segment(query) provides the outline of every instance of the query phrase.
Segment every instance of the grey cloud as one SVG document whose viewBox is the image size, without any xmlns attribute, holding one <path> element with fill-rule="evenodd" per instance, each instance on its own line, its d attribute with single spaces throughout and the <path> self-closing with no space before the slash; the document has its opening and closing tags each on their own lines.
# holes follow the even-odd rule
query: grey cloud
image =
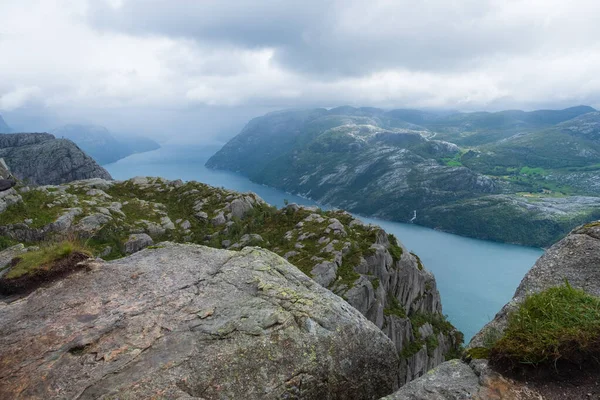
<svg viewBox="0 0 600 400">
<path fill-rule="evenodd" d="M 120 8 L 114 8 L 104 2 L 94 2 L 89 21 L 100 29 L 110 29 L 139 34 L 155 34 L 193 39 L 202 44 L 231 45 L 247 48 L 275 48 L 275 61 L 285 68 L 309 74 L 314 78 L 328 79 L 333 76 L 358 75 L 394 68 L 434 71 L 470 68 L 486 56 L 520 54 L 531 51 L 547 39 L 552 30 L 536 19 L 521 15 L 505 16 L 503 8 L 494 1 L 467 0 L 452 3 L 443 0 L 416 2 L 411 0 L 385 1 L 334 0 L 318 1 L 314 0 L 296 1 L 267 0 L 261 1 L 240 0 L 233 2 L 210 0 L 192 2 L 167 0 L 124 0 Z"/>
</svg>

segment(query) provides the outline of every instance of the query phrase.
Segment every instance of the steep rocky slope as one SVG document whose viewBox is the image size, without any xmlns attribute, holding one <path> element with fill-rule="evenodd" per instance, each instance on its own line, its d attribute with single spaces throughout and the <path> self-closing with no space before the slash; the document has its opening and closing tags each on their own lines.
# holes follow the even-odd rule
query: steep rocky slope
<svg viewBox="0 0 600 400">
<path fill-rule="evenodd" d="M 585 126 L 576 132 L 591 129 L 594 112 L 582 115 L 594 109 L 583 107 L 557 111 L 456 114 L 447 116 L 398 110 L 386 112 L 376 109 L 342 107 L 334 109 L 297 110 L 272 113 L 253 120 L 206 163 L 208 167 L 238 171 L 256 181 L 358 213 L 403 222 L 409 221 L 438 229 L 473 237 L 538 246 L 547 246 L 559 239 L 575 226 L 600 217 L 600 191 L 597 176 L 592 176 L 600 163 L 600 155 L 589 133 L 584 139 L 566 131 L 568 127 Z M 482 143 L 480 147 L 464 147 L 438 139 L 454 140 L 462 146 L 465 138 L 495 133 L 502 133 L 490 144 Z M 591 170 L 566 171 L 564 167 L 585 166 Z M 561 170 L 545 170 L 553 160 L 555 164 Z"/>
<path fill-rule="evenodd" d="M 111 179 L 109 173 L 81 150 L 71 141 L 62 139 L 56 139 L 53 135 L 45 133 L 20 133 L 16 134 L 0 134 L 0 158 L 4 158 L 6 163 L 16 177 L 32 184 L 58 184 L 83 179 L 96 178 Z"/>
<path fill-rule="evenodd" d="M 341 299 L 308 278 L 285 260 L 266 250 L 250 248 L 235 252 L 194 245 L 164 243 L 159 246 L 113 262 L 89 261 L 85 270 L 11 304 L 1 303 L 0 336 L 0 399 L 98 399 L 178 399 L 191 398 L 214 399 L 279 399 L 284 398 L 321 399 L 375 399 L 396 389 L 398 359 L 393 343 L 376 327 Z"/>
<path fill-rule="evenodd" d="M 75 143 L 101 165 L 107 164 L 111 163 L 135 153 L 150 151 L 160 148 L 160 145 L 152 140 L 144 137 L 128 136 L 122 136 L 116 137 L 105 127 L 93 125 L 84 125 L 70 124 L 55 129 L 50 132 L 58 138 L 63 138 L 71 140 Z"/>
<path fill-rule="evenodd" d="M 0 241 L 7 244 L 19 242 L 36 243 L 67 234 L 85 238 L 88 246 L 105 259 L 114 259 L 159 241 L 166 240 L 204 244 L 219 248 L 238 249 L 251 245 L 267 248 L 284 257 L 317 282 L 345 299 L 390 337 L 400 355 L 400 383 L 414 379 L 445 360 L 454 357 L 462 337 L 443 316 L 440 298 L 433 275 L 424 268 L 417 256 L 412 254 L 395 238 L 376 226 L 366 225 L 345 212 L 306 208 L 291 204 L 280 210 L 271 207 L 254 194 L 242 194 L 193 182 L 168 181 L 157 178 L 136 178 L 123 182 L 114 182 L 97 179 L 56 186 L 19 189 L 22 202 L 7 207 L 5 212 L 0 214 Z"/>
<path fill-rule="evenodd" d="M 491 322 L 486 325 L 469 343 L 466 354 L 470 361 L 460 361 L 456 360 L 444 363 L 426 376 L 416 380 L 405 386 L 393 395 L 385 398 L 390 400 L 409 399 L 461 399 L 465 398 L 488 399 L 563 399 L 597 398 L 600 394 L 598 387 L 599 382 L 591 382 L 591 387 L 583 388 L 583 392 L 577 387 L 583 383 L 574 384 L 569 381 L 540 385 L 530 382 L 515 381 L 491 369 L 485 358 L 489 348 L 503 335 L 511 312 L 515 311 L 528 295 L 541 292 L 550 288 L 564 285 L 566 281 L 574 288 L 583 290 L 587 293 L 596 296 L 600 296 L 600 220 L 577 228 L 566 237 L 548 249 L 525 276 L 516 291 L 513 299 L 502 308 Z M 572 380 L 579 379 L 574 374 Z"/>
</svg>

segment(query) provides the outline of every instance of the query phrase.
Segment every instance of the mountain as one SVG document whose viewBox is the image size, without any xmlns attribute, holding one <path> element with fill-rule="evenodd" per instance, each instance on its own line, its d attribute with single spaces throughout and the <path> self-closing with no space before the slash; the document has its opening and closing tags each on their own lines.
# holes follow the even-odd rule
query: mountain
<svg viewBox="0 0 600 400">
<path fill-rule="evenodd" d="M 0 133 L 11 133 L 12 131 L 11 129 L 6 123 L 2 117 L 1 115 L 0 117 Z"/>
<path fill-rule="evenodd" d="M 52 131 L 55 136 L 72 140 L 83 150 L 95 159 L 102 165 L 111 163 L 135 153 L 150 151 L 160 148 L 159 144 L 147 138 L 133 136 L 115 137 L 105 127 L 93 125 L 76 125 L 72 124 L 63 126 Z"/>
<path fill-rule="evenodd" d="M 110 174 L 72 142 L 65 139 L 56 139 L 53 135 L 46 133 L 18 133 L 0 135 L 0 158 L 3 158 L 14 175 L 19 179 L 37 185 L 58 184 L 83 179 L 96 178 L 111 179 Z"/>
<path fill-rule="evenodd" d="M 495 113 L 463 113 L 445 114 L 411 110 L 385 110 L 344 106 L 332 109 L 292 110 L 272 113 L 254 119 L 206 163 L 208 167 L 237 171 L 256 181 L 354 212 L 402 222 L 412 222 L 468 236 L 538 246 L 549 246 L 578 224 L 600 217 L 600 180 L 595 172 L 600 164 L 600 143 L 594 139 L 593 123 L 599 114 L 589 107 L 582 106 L 558 111 L 507 111 Z M 465 146 L 466 141 L 483 144 Z"/>
<path fill-rule="evenodd" d="M 424 374 L 427 370 L 455 356 L 463 336 L 443 317 L 441 300 L 433 274 L 425 269 L 421 261 L 396 239 L 377 226 L 364 224 L 344 211 L 324 211 L 290 204 L 280 211 L 270 206 L 253 193 L 239 193 L 194 182 L 169 181 L 158 178 L 139 178 L 118 182 L 98 179 L 18 191 L 23 201 L 7 207 L 0 215 L 0 245 L 23 242 L 40 245 L 56 237 L 78 237 L 85 241 L 90 253 L 109 260 L 122 258 L 154 243 L 166 240 L 207 245 L 211 247 L 238 250 L 248 246 L 260 246 L 283 257 L 318 284 L 344 299 L 390 339 L 395 355 L 401 355 L 394 373 L 398 382 L 404 383 Z M 297 292 L 260 284 L 260 290 L 274 290 L 282 301 L 294 303 L 301 301 Z M 0 280 L 0 292 L 11 293 L 32 288 L 29 283 L 11 280 Z M 263 268 L 278 276 L 274 263 L 266 263 Z M 264 266 L 257 261 L 256 268 L 260 270 Z"/>
</svg>

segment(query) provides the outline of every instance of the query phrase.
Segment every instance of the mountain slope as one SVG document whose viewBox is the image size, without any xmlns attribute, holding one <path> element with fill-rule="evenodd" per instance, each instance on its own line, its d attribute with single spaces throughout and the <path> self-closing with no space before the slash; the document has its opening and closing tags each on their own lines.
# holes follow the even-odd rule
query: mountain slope
<svg viewBox="0 0 600 400">
<path fill-rule="evenodd" d="M 369 108 L 353 108 L 345 106 L 329 110 L 294 110 L 268 114 L 252 121 L 206 163 L 208 167 L 232 170 L 244 174 L 253 180 L 355 212 L 403 222 L 409 221 L 460 234 L 495 240 L 541 246 L 550 245 L 575 226 L 598 216 L 600 180 L 592 175 L 596 164 L 600 165 L 600 144 L 591 138 L 594 134 L 591 125 L 596 112 L 581 115 L 592 108 L 584 107 L 555 111 L 480 113 L 443 115 L 413 110 L 386 111 Z M 502 138 L 480 146 L 464 147 L 439 139 L 445 137 L 464 139 L 471 135 L 489 137 L 490 131 Z M 569 171 L 570 168 L 592 168 L 589 177 L 582 176 L 586 171 Z M 532 131 L 514 135 L 514 131 L 523 126 Z M 513 216 L 502 221 L 493 217 L 497 214 Z M 472 129 L 465 137 L 465 129 Z"/>
<path fill-rule="evenodd" d="M 3 158 L 14 175 L 19 179 L 34 184 L 42 185 L 63 183 L 83 179 L 96 178 L 111 179 L 110 174 L 72 142 L 64 139 L 56 139 L 53 135 L 46 133 L 19 133 L 0 135 L 0 158 Z"/>
<path fill-rule="evenodd" d="M 189 242 L 233 250 L 238 250 L 248 246 L 260 246 L 279 254 L 323 287 L 342 297 L 388 336 L 401 356 L 399 381 L 403 383 L 423 374 L 456 353 L 463 336 L 443 317 L 441 300 L 434 276 L 393 235 L 389 235 L 378 226 L 364 224 L 344 211 L 325 211 L 315 208 L 305 208 L 292 204 L 280 210 L 271 207 L 253 193 L 244 194 L 212 187 L 196 182 L 167 181 L 159 178 L 136 178 L 123 182 L 106 181 L 98 179 L 20 191 L 22 202 L 10 205 L 0 215 L 0 244 L 13 242 L 42 243 L 56 236 L 68 235 L 83 238 L 94 254 L 107 259 L 116 259 L 159 241 Z M 281 293 L 283 297 L 294 300 L 293 293 Z"/>
<path fill-rule="evenodd" d="M 135 153 L 149 151 L 161 148 L 157 143 L 147 138 L 137 137 L 114 137 L 105 127 L 92 125 L 66 125 L 56 129 L 51 132 L 57 137 L 69 139 L 77 144 L 78 146 L 102 165 L 111 163 Z"/>
</svg>

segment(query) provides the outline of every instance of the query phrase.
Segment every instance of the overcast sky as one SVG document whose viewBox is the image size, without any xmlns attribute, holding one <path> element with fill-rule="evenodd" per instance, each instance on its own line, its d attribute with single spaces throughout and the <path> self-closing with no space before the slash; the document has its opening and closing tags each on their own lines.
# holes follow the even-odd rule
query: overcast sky
<svg viewBox="0 0 600 400">
<path fill-rule="evenodd" d="M 77 122 L 102 124 L 113 130 L 171 136 L 177 132 L 189 136 L 210 136 L 236 130 L 250 117 L 281 108 L 342 105 L 477 110 L 556 108 L 584 104 L 600 107 L 600 1 L 596 0 L 251 0 L 0 0 L 0 112 L 10 125 L 23 129 L 50 129 L 59 123 Z"/>
</svg>

